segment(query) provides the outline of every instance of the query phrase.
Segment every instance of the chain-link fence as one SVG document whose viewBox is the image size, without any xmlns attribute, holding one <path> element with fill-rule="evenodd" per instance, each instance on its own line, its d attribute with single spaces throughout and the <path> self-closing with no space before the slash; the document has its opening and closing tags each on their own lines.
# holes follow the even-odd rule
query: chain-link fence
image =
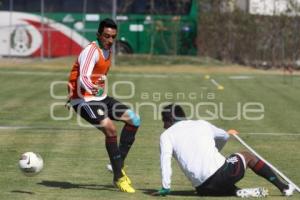
<svg viewBox="0 0 300 200">
<path fill-rule="evenodd" d="M 97 25 L 100 19 L 98 15 L 88 15 L 87 10 L 87 0 L 72 1 L 70 0 L 0 0 L 0 56 L 17 57 L 37 57 L 46 58 L 63 56 L 76 55 L 90 42 L 89 37 L 95 38 L 95 34 L 97 30 Z M 104 2 L 101 8 L 109 9 L 108 13 L 110 16 L 114 16 L 112 1 L 110 1 L 109 8 Z M 89 9 L 93 11 L 92 1 L 90 0 Z M 92 22 L 94 22 L 93 26 L 89 26 Z"/>
<path fill-rule="evenodd" d="M 166 0 L 162 1 L 152 0 L 114 0 L 112 1 L 102 0 L 0 0 L 0 56 L 17 56 L 26 57 L 30 56 L 53 57 L 73 55 L 77 55 L 89 42 L 96 39 L 96 33 L 98 26 L 100 20 L 109 17 L 113 18 L 117 21 L 119 28 L 119 32 L 116 44 L 116 52 L 121 53 L 164 54 L 174 55 L 183 54 L 196 54 L 197 15 L 197 0 Z"/>
</svg>

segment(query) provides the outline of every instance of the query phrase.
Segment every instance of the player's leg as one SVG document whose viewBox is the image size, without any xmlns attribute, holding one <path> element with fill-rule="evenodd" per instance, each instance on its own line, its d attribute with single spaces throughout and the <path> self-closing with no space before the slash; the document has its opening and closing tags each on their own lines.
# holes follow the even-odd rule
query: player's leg
<svg viewBox="0 0 300 200">
<path fill-rule="evenodd" d="M 110 162 L 112 166 L 114 177 L 114 181 L 116 181 L 120 178 L 122 177 L 121 169 L 122 167 L 122 160 L 120 151 L 118 146 L 117 133 L 116 128 L 112 121 L 107 117 L 101 121 L 98 128 L 105 134 L 105 145 L 107 152 L 109 156 Z"/>
<path fill-rule="evenodd" d="M 117 133 L 116 128 L 112 121 L 108 116 L 106 105 L 100 102 L 85 102 L 78 105 L 74 106 L 75 111 L 83 118 L 100 130 L 104 133 L 105 137 L 105 144 L 108 155 L 112 166 L 114 176 L 113 181 L 121 191 L 131 193 L 136 191 L 127 183 L 126 179 L 123 175 L 121 170 L 122 166 L 122 160 L 117 140 Z"/>
<path fill-rule="evenodd" d="M 108 152 L 113 171 L 114 175 L 114 182 L 115 184 L 121 191 L 130 193 L 134 193 L 136 191 L 130 186 L 131 182 L 130 180 L 122 171 L 122 163 L 123 163 L 120 151 L 117 142 L 117 132 L 115 126 L 110 118 L 106 118 L 100 122 L 100 129 L 102 130 L 106 137 L 106 141 L 105 141 L 107 152 Z"/>
<path fill-rule="evenodd" d="M 106 106 L 100 102 L 97 102 L 93 101 L 91 102 L 84 102 L 76 106 L 74 106 L 75 111 L 83 118 L 91 124 L 93 125 L 104 133 L 105 137 L 105 143 L 106 149 L 110 159 L 112 165 L 114 176 L 114 180 L 118 180 L 122 176 L 121 171 L 122 160 L 118 146 L 117 139 L 117 133 L 115 126 L 108 116 L 108 112 Z"/>
<path fill-rule="evenodd" d="M 236 183 L 243 178 L 245 172 L 245 168 L 243 164 L 242 159 L 238 157 L 239 156 L 233 154 L 228 157 L 223 165 L 209 178 L 201 185 L 197 187 L 196 188 L 198 195 L 203 196 L 236 196 L 236 192 L 239 188 L 234 184 Z"/>
<path fill-rule="evenodd" d="M 245 159 L 246 165 L 259 176 L 263 177 L 274 185 L 283 193 L 285 192 L 283 191 L 289 188 L 289 186 L 280 180 L 277 175 L 273 172 L 271 168 L 261 160 L 256 157 L 256 156 L 249 152 L 240 152 L 239 154 L 243 155 L 243 156 Z"/>
<path fill-rule="evenodd" d="M 122 129 L 120 136 L 119 148 L 121 153 L 121 156 L 123 161 L 123 165 L 124 165 L 124 161 L 127 156 L 129 151 L 135 140 L 135 137 L 137 132 L 140 125 L 140 117 L 133 111 L 123 104 L 111 97 L 108 97 L 108 102 L 107 102 L 110 115 L 110 118 L 115 120 L 122 121 L 125 123 Z"/>
<path fill-rule="evenodd" d="M 219 176 L 218 187 L 222 189 L 226 187 L 225 191 L 227 191 L 229 195 L 230 194 L 235 195 L 239 197 L 264 197 L 268 195 L 268 191 L 264 188 L 249 188 L 241 189 L 235 186 L 235 184 L 241 180 L 244 176 L 246 169 L 247 165 L 244 156 L 240 154 L 233 154 L 226 158 L 225 164 L 217 171 L 221 174 Z"/>
<path fill-rule="evenodd" d="M 120 148 L 121 154 L 123 161 L 125 160 L 129 151 L 135 140 L 135 136 L 137 132 L 140 125 L 140 117 L 133 111 L 129 109 L 127 109 L 119 119 L 126 123 L 124 125 L 121 132 L 119 148 Z"/>
</svg>

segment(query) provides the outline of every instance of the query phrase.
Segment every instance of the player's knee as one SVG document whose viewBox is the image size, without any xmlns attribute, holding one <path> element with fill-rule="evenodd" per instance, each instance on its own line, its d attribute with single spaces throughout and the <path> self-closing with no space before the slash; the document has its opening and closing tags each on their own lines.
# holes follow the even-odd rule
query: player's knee
<svg viewBox="0 0 300 200">
<path fill-rule="evenodd" d="M 244 159 L 251 160 L 253 159 L 256 158 L 253 154 L 247 151 L 243 151 L 239 153 L 241 154 L 246 158 Z"/>
<path fill-rule="evenodd" d="M 108 118 L 103 119 L 100 123 L 100 130 L 102 130 L 106 136 L 116 136 L 117 134 L 117 129 L 112 120 Z"/>
<path fill-rule="evenodd" d="M 257 163 L 258 159 L 255 155 L 247 151 L 240 152 L 241 156 L 242 154 L 244 158 L 247 165 L 248 166 L 251 168 Z"/>
<path fill-rule="evenodd" d="M 106 136 L 111 137 L 117 136 L 117 131 L 115 127 L 106 127 L 105 130 Z"/>
<path fill-rule="evenodd" d="M 139 127 L 141 122 L 140 116 L 135 113 L 135 112 L 131 110 L 127 110 L 127 113 L 131 122 L 132 122 L 132 125 L 136 126 L 134 127 Z"/>
</svg>

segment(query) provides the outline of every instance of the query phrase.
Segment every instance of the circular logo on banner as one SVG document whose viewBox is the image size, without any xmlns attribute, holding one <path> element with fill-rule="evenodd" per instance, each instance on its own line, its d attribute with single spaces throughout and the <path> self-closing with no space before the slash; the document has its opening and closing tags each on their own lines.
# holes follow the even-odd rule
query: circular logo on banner
<svg viewBox="0 0 300 200">
<path fill-rule="evenodd" d="M 24 27 L 20 26 L 15 28 L 11 35 L 11 45 L 12 49 L 13 49 L 17 52 L 21 54 L 26 53 L 31 48 L 32 42 L 32 37 L 29 31 Z"/>
</svg>

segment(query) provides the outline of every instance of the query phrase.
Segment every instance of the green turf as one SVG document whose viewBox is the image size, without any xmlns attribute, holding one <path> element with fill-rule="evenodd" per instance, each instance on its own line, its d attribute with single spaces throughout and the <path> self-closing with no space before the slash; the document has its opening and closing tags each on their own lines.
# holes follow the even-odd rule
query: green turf
<svg viewBox="0 0 300 200">
<path fill-rule="evenodd" d="M 207 65 L 222 66 L 225 64 L 222 62 L 218 61 L 218 60 L 207 57 L 184 56 L 167 56 L 161 55 L 157 56 L 157 55 L 153 56 L 149 55 L 140 55 L 137 54 L 133 55 L 121 55 L 117 57 L 116 61 L 116 65 L 122 65 L 137 66 L 141 67 L 144 65 L 140 65 L 146 63 L 149 65 L 155 66 L 159 66 L 164 65 L 164 66 L 181 65 L 179 64 L 188 65 L 205 66 Z"/>
<path fill-rule="evenodd" d="M 284 77 L 280 75 L 245 74 L 251 79 L 230 79 L 231 74 L 216 74 L 210 77 L 224 86 L 225 90 L 217 90 L 210 80 L 205 79 L 203 74 L 197 74 L 192 72 L 185 74 L 172 73 L 172 67 L 169 74 L 126 74 L 113 72 L 109 77 L 110 90 L 117 81 L 129 81 L 134 83 L 134 90 L 125 84 L 115 85 L 117 90 L 114 95 L 127 96 L 133 93 L 133 98 L 119 100 L 132 104 L 134 110 L 138 110 L 142 120 L 142 124 L 138 133 L 136 141 L 127 159 L 127 171 L 137 191 L 134 195 L 119 192 L 112 187 L 112 175 L 106 171 L 105 167 L 108 162 L 108 158 L 104 147 L 104 136 L 94 128 L 77 126 L 77 116 L 63 107 L 64 100 L 54 99 L 50 94 L 51 84 L 55 81 L 67 81 L 67 70 L 62 70 L 58 73 L 41 73 L 44 72 L 21 69 L 0 69 L 1 90 L 0 141 L 0 199 L 6 200 L 27 199 L 91 200 L 108 199 L 157 199 L 148 194 L 160 187 L 159 146 L 159 135 L 163 131 L 162 124 L 158 119 L 157 107 L 167 101 L 191 103 L 194 107 L 200 103 L 211 103 L 207 106 L 201 105 L 197 115 L 204 117 L 212 117 L 206 111 L 214 112 L 217 108 L 217 116 L 211 122 L 226 129 L 233 128 L 240 130 L 242 138 L 250 145 L 299 185 L 300 181 L 299 169 L 300 163 L 300 153 L 297 147 L 300 145 L 300 126 L 299 122 L 300 100 L 300 76 Z M 41 174 L 31 178 L 23 176 L 16 165 L 20 154 L 27 151 L 39 152 L 45 160 L 45 166 Z M 200 199 L 194 196 L 193 189 L 175 163 L 172 182 L 173 195 L 163 199 Z M 238 184 L 243 187 L 265 186 L 270 189 L 271 199 L 283 199 L 277 189 L 261 178 L 256 176 L 252 172 L 248 172 L 245 178 Z M 243 114 L 239 115 L 238 108 L 250 102 L 261 103 L 264 108 L 264 117 L 260 120 L 247 120 Z M 243 147 L 232 138 L 224 149 L 225 155 L 238 151 Z M 54 116 L 65 118 L 71 113 L 72 118 L 68 120 L 53 120 L 50 116 L 51 105 L 58 103 L 54 110 Z M 53 92 L 57 96 L 66 95 L 66 86 L 61 84 L 54 88 Z M 248 133 L 277 133 L 281 135 L 254 135 Z M 300 199 L 299 193 L 290 199 Z M 119 131 L 122 123 L 117 123 Z M 221 199 L 211 197 L 202 199 Z M 189 115 L 189 107 L 185 106 Z M 211 107 L 213 102 L 217 107 Z M 233 197 L 223 199 L 237 199 Z M 223 117 L 234 118 L 229 120 Z"/>
</svg>

